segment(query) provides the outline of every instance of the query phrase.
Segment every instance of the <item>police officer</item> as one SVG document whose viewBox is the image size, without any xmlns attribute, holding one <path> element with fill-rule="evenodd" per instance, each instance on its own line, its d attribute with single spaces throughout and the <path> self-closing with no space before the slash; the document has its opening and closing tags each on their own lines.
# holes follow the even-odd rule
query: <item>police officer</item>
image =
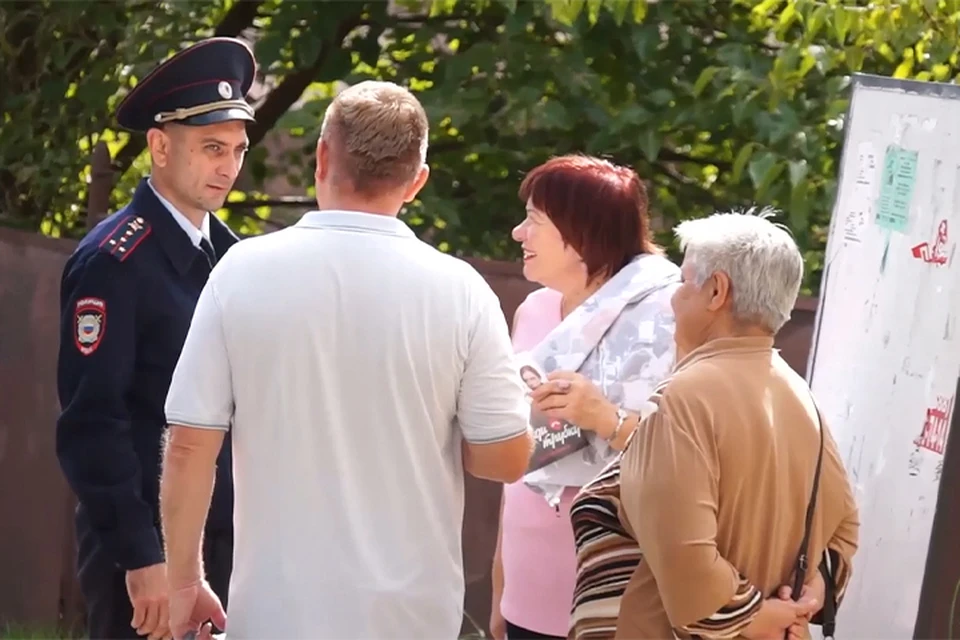
<svg viewBox="0 0 960 640">
<path fill-rule="evenodd" d="M 211 211 L 221 208 L 242 166 L 248 143 L 245 124 L 254 120 L 254 111 L 245 99 L 257 69 L 251 50 L 241 40 L 217 37 L 202 41 L 168 59 L 146 76 L 118 106 L 116 117 L 121 127 L 146 135 L 152 162 L 151 176 L 141 181 L 130 203 L 89 232 L 66 263 L 61 283 L 61 330 L 57 380 L 62 410 L 57 426 L 57 451 L 61 467 L 79 502 L 76 517 L 79 582 L 87 604 L 88 632 L 92 638 L 169 638 L 164 550 L 159 523 L 159 483 L 166 394 L 197 300 L 214 264 L 238 239 Z M 204 534 L 204 563 L 207 580 L 225 605 L 231 568 L 233 494 L 230 443 L 227 439 L 219 455 L 213 499 Z"/>
</svg>

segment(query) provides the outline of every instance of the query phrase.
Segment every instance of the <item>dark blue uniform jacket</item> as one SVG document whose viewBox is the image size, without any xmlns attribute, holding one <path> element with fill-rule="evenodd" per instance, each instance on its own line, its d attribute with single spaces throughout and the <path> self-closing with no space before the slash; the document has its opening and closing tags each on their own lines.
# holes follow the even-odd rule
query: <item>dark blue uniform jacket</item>
<svg viewBox="0 0 960 640">
<path fill-rule="evenodd" d="M 166 425 L 164 407 L 168 388 L 200 293 L 211 271 L 210 259 L 197 247 L 143 180 L 130 204 L 92 229 L 65 264 L 61 286 L 61 339 L 58 367 L 58 388 L 62 411 L 57 426 L 57 452 L 65 477 L 78 497 L 78 537 L 92 535 L 122 569 L 129 570 L 164 561 L 159 526 L 159 487 L 162 436 Z M 206 529 L 208 534 L 231 532 L 233 499 L 230 437 L 228 433 L 219 456 L 214 494 Z M 218 258 L 239 239 L 212 214 L 209 234 Z"/>
</svg>

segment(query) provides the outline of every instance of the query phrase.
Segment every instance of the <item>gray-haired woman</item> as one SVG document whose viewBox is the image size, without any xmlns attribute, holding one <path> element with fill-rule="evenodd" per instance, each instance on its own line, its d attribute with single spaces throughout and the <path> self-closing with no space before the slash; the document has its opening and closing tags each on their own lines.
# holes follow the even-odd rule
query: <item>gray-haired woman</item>
<svg viewBox="0 0 960 640">
<path fill-rule="evenodd" d="M 775 351 L 774 336 L 788 320 L 801 284 L 803 261 L 793 238 L 765 215 L 721 214 L 682 223 L 675 231 L 685 252 L 681 285 L 673 294 L 678 362 L 671 376 L 657 387 L 643 419 L 619 459 L 579 492 L 571 512 L 578 545 L 578 572 L 573 638 L 745 637 L 758 638 L 808 637 L 807 622 L 822 608 L 824 584 L 833 585 L 838 603 L 848 582 L 859 529 L 853 493 L 834 442 L 822 420 L 806 382 Z M 631 579 L 623 593 L 615 620 L 579 624 L 604 596 L 604 575 L 621 568 L 625 559 L 636 563 Z M 799 603 L 784 598 L 783 585 L 792 585 L 815 476 L 820 480 L 806 554 L 813 559 Z"/>
</svg>

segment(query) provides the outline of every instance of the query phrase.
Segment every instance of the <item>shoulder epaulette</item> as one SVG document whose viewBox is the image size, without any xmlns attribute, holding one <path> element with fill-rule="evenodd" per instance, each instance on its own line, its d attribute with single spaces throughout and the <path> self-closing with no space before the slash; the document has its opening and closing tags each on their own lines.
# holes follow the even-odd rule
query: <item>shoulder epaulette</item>
<svg viewBox="0 0 960 640">
<path fill-rule="evenodd" d="M 151 233 L 151 227 L 142 217 L 131 215 L 121 219 L 99 245 L 101 251 L 110 255 L 122 262 L 127 259 L 140 244 Z"/>
</svg>

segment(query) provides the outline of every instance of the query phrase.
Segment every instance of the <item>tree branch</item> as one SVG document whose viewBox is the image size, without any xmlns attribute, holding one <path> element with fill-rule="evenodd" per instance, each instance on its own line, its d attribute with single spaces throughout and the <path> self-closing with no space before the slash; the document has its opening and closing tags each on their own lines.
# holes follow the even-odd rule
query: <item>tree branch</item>
<svg viewBox="0 0 960 640">
<path fill-rule="evenodd" d="M 258 216 L 246 213 L 239 214 L 245 219 L 247 219 L 253 222 L 261 223 L 273 228 L 273 230 L 281 230 L 290 226 L 288 224 L 261 218 Z"/>
<path fill-rule="evenodd" d="M 711 165 L 715 166 L 722 171 L 729 171 L 732 167 L 731 163 L 724 161 L 719 161 L 707 158 L 698 158 L 672 150 L 668 148 L 662 148 L 659 153 L 657 160 L 667 162 L 684 162 L 706 166 Z"/>
<path fill-rule="evenodd" d="M 389 20 L 386 23 L 375 19 L 365 19 L 357 22 L 357 26 L 378 26 L 384 28 L 391 26 L 402 25 L 419 28 L 426 26 L 444 26 L 465 21 L 475 20 L 480 17 L 476 14 L 443 15 L 431 16 L 420 14 L 417 15 L 403 16 L 389 16 Z"/>
<path fill-rule="evenodd" d="M 256 17 L 263 0 L 238 0 L 223 17 L 213 32 L 215 36 L 226 36 L 235 37 L 251 25 Z M 113 167 L 118 172 L 118 176 L 122 176 L 130 167 L 132 163 L 146 147 L 146 138 L 142 135 L 136 135 L 130 137 L 126 144 L 117 153 L 114 158 Z"/>
<path fill-rule="evenodd" d="M 655 161 L 651 166 L 655 172 L 665 177 L 671 181 L 679 185 L 681 189 L 677 192 L 684 192 L 694 201 L 717 210 L 719 205 L 712 191 L 704 188 L 700 185 L 686 178 L 668 166 Z"/>
<path fill-rule="evenodd" d="M 339 25 L 333 37 L 322 43 L 319 54 L 313 64 L 285 76 L 276 88 L 270 92 L 255 114 L 256 122 L 251 124 L 247 131 L 251 147 L 259 143 L 278 121 L 301 96 L 323 67 L 333 49 L 341 46 L 344 39 L 361 21 L 361 15 L 357 15 L 343 20 Z"/>
<path fill-rule="evenodd" d="M 237 36 L 250 26 L 258 15 L 258 11 L 262 3 L 262 0 L 237 0 L 221 21 L 214 31 L 214 36 Z"/>
<path fill-rule="evenodd" d="M 307 197 L 285 197 L 287 198 L 251 199 L 224 203 L 224 208 L 238 211 L 248 209 L 255 209 L 261 207 L 314 207 L 316 206 L 316 199 Z"/>
<path fill-rule="evenodd" d="M 698 158 L 664 147 L 659 151 L 656 162 L 669 163 L 690 163 L 705 166 L 714 165 L 721 171 L 728 171 L 732 168 L 732 164 L 728 162 L 715 160 L 708 158 Z M 464 141 L 452 139 L 444 139 L 432 144 L 428 147 L 428 153 L 439 154 L 461 150 L 466 148 Z M 495 143 L 491 140 L 491 144 Z"/>
</svg>

